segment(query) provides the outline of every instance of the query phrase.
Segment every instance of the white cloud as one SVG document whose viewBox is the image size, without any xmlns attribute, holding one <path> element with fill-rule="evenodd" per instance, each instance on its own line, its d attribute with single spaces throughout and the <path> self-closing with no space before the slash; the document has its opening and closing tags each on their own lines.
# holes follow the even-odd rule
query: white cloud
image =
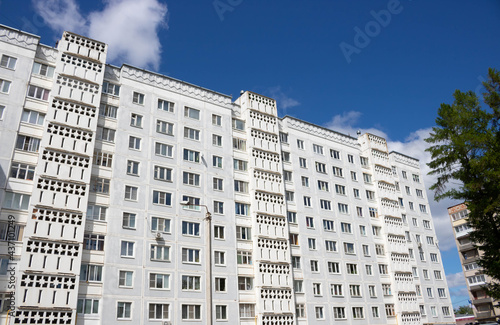
<svg viewBox="0 0 500 325">
<path fill-rule="evenodd" d="M 434 201 L 434 193 L 428 188 L 436 182 L 436 177 L 427 175 L 430 169 L 426 164 L 431 161 L 431 157 L 429 153 L 424 150 L 429 146 L 424 140 L 430 135 L 431 128 L 417 130 L 409 135 L 404 141 L 391 141 L 383 131 L 375 128 L 369 128 L 365 129 L 356 127 L 358 121 L 362 114 L 357 111 L 348 111 L 333 117 L 324 127 L 356 137 L 356 133 L 359 129 L 362 133 L 371 133 L 386 138 L 388 143 L 388 149 L 391 151 L 396 151 L 419 160 L 421 168 L 423 181 L 426 188 L 426 193 L 433 218 L 434 227 L 439 241 L 439 247 L 442 251 L 446 251 L 456 246 L 452 226 L 447 212 L 447 208 L 458 203 L 448 199 L 444 199 L 439 202 Z"/>
<path fill-rule="evenodd" d="M 286 114 L 287 109 L 290 108 L 300 105 L 300 102 L 292 98 L 287 95 L 282 91 L 280 86 L 275 86 L 277 87 L 272 87 L 267 90 L 268 96 L 276 100 L 277 102 L 278 107 L 282 112 L 282 114 Z"/>
<path fill-rule="evenodd" d="M 166 28 L 167 7 L 158 0 L 104 0 L 104 8 L 99 11 L 94 11 L 85 16 L 82 15 L 75 0 L 33 0 L 35 9 L 55 32 L 60 33 L 64 30 L 75 32 L 104 42 L 108 44 L 108 62 L 126 63 L 143 68 L 158 70 L 161 56 L 161 45 L 158 35 L 159 29 Z"/>
<path fill-rule="evenodd" d="M 451 274 L 447 274 L 446 277 L 447 282 L 448 286 L 450 289 L 453 288 L 466 286 L 466 284 L 463 272 L 459 272 L 457 273 Z"/>
</svg>

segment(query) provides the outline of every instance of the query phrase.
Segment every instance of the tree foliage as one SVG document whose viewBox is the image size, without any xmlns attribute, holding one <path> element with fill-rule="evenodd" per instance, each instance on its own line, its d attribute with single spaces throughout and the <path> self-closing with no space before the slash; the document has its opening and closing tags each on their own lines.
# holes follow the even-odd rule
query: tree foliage
<svg viewBox="0 0 500 325">
<path fill-rule="evenodd" d="M 457 315 L 473 315 L 473 309 L 468 305 L 462 305 L 464 306 L 460 306 L 454 310 L 454 313 Z"/>
<path fill-rule="evenodd" d="M 488 284 L 489 295 L 500 300 L 500 116 L 500 74 L 497 70 L 490 68 L 487 81 L 483 82 L 486 91 L 483 95 L 484 107 L 482 107 L 478 96 L 472 91 L 463 92 L 456 90 L 454 94 L 454 102 L 450 104 L 441 104 L 438 113 L 436 124 L 429 137 L 424 140 L 431 145 L 426 150 L 431 153 L 432 160 L 428 165 L 431 169 L 430 175 L 437 175 L 437 182 L 430 187 L 435 191 L 435 200 L 449 198 L 466 202 L 469 212 L 468 222 L 473 228 L 471 238 L 484 253 L 478 263 L 484 268 L 484 272 L 492 277 L 494 281 Z"/>
</svg>

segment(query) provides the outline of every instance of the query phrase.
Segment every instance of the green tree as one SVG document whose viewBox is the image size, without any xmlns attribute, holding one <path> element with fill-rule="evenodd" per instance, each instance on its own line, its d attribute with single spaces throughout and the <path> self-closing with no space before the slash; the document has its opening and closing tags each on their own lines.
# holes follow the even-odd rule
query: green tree
<svg viewBox="0 0 500 325">
<path fill-rule="evenodd" d="M 484 272 L 492 277 L 494 281 L 488 284 L 488 292 L 492 297 L 500 299 L 500 120 L 500 75 L 497 70 L 489 68 L 488 80 L 483 83 L 486 91 L 483 95 L 485 109 L 481 105 L 478 96 L 472 91 L 463 92 L 456 90 L 454 94 L 454 102 L 450 104 L 441 104 L 437 114 L 436 125 L 426 140 L 431 146 L 425 150 L 431 153 L 432 160 L 428 165 L 431 169 L 430 175 L 437 175 L 437 182 L 430 187 L 435 191 L 435 199 L 438 201 L 444 198 L 449 198 L 466 202 L 470 211 L 468 220 L 473 229 L 471 233 L 471 238 L 484 253 L 478 263 L 484 268 Z"/>
<path fill-rule="evenodd" d="M 457 316 L 457 314 L 464 315 L 472 315 L 473 313 L 473 312 L 472 308 L 468 305 L 462 305 L 464 306 L 459 306 L 458 308 L 454 310 L 454 312 Z"/>
</svg>

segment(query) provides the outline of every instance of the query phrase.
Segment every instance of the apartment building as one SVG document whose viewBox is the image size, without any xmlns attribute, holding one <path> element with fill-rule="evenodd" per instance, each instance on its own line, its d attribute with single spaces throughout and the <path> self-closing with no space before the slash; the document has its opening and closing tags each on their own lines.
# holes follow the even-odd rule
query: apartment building
<svg viewBox="0 0 500 325">
<path fill-rule="evenodd" d="M 477 263 L 483 252 L 474 245 L 470 238 L 470 233 L 472 229 L 467 220 L 469 211 L 466 204 L 462 203 L 448 208 L 448 212 L 454 231 L 456 243 L 465 278 L 466 278 L 467 287 L 475 318 L 478 321 L 496 321 L 500 316 L 500 309 L 497 301 L 487 295 L 484 286 L 492 280 L 489 276 L 483 273 L 483 269 Z"/>
<path fill-rule="evenodd" d="M 39 37 L 0 25 L 0 235 L 0 293 L 2 297 L 0 320 L 15 324 L 127 324 L 329 324 L 337 321 L 347 324 L 453 324 L 452 307 L 418 160 L 388 150 L 386 140 L 368 133 L 355 138 L 288 116 L 279 119 L 275 100 L 246 90 L 234 101 L 230 96 L 125 64 L 119 67 L 106 64 L 107 44 L 65 31 L 56 48 L 41 45 Z"/>
</svg>

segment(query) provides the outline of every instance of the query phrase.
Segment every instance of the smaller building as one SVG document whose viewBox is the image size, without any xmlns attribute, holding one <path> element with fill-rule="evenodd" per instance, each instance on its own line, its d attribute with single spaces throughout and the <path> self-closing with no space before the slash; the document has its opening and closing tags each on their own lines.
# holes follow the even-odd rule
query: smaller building
<svg viewBox="0 0 500 325">
<path fill-rule="evenodd" d="M 455 317 L 456 325 L 466 325 L 473 324 L 475 323 L 475 319 L 474 315 L 456 315 Z"/>
<path fill-rule="evenodd" d="M 448 208 L 448 213 L 450 217 L 455 236 L 456 243 L 460 258 L 469 293 L 470 299 L 473 305 L 473 309 L 476 321 L 494 321 L 500 318 L 500 309 L 497 301 L 487 295 L 484 286 L 491 281 L 490 277 L 483 273 L 483 269 L 479 266 L 478 261 L 483 252 L 477 248 L 470 238 L 470 234 L 472 229 L 468 222 L 468 210 L 466 204 L 462 203 Z"/>
</svg>

